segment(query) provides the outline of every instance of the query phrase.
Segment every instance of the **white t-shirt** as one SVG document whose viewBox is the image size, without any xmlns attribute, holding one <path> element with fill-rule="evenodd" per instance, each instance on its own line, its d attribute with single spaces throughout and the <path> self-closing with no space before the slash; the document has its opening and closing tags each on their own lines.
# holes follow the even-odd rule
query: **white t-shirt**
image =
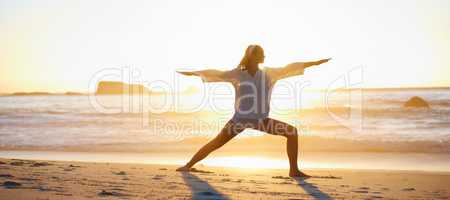
<svg viewBox="0 0 450 200">
<path fill-rule="evenodd" d="M 194 73 L 200 76 L 204 82 L 230 82 L 234 87 L 236 96 L 235 97 L 235 112 L 232 119 L 234 120 L 245 119 L 263 119 L 268 117 L 270 109 L 270 101 L 272 89 L 277 80 L 294 76 L 304 74 L 304 65 L 301 63 L 295 63 L 282 68 L 268 68 L 258 69 L 258 70 L 253 77 L 248 71 L 237 68 L 227 71 L 211 70 L 195 71 Z"/>
</svg>

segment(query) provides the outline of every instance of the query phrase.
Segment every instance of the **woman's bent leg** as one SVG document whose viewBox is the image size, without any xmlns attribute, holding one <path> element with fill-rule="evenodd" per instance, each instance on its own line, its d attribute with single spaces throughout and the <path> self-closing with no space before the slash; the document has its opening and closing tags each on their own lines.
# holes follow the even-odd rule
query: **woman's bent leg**
<svg viewBox="0 0 450 200">
<path fill-rule="evenodd" d="M 242 127 L 237 126 L 234 122 L 230 120 L 223 128 L 219 134 L 212 140 L 202 147 L 192 158 L 186 165 L 177 169 L 179 171 L 187 171 L 198 162 L 202 160 L 210 154 L 210 153 L 224 145 L 226 143 L 233 138 L 238 134 L 244 130 L 244 128 Z"/>
</svg>

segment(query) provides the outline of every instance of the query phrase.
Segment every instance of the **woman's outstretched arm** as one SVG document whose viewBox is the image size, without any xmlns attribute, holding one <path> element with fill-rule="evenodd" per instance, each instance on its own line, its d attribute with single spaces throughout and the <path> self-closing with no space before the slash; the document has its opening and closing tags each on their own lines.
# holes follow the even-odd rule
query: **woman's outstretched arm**
<svg viewBox="0 0 450 200">
<path fill-rule="evenodd" d="M 326 58 L 328 59 L 322 59 L 317 61 L 307 62 L 296 62 L 289 64 L 285 67 L 284 68 L 285 71 L 294 71 L 299 69 L 297 68 L 301 68 L 305 69 L 309 67 L 319 65 L 327 62 L 332 59 L 330 58 Z"/>
<path fill-rule="evenodd" d="M 196 76 L 198 75 L 193 72 L 187 72 L 175 71 L 178 73 L 188 76 Z"/>
<path fill-rule="evenodd" d="M 201 77 L 204 82 L 225 82 L 229 81 L 233 78 L 233 74 L 234 70 L 227 71 L 215 70 L 212 69 L 210 70 L 190 71 L 184 72 L 177 71 L 178 73 L 189 76 L 197 76 Z"/>
<path fill-rule="evenodd" d="M 192 71 L 181 72 L 183 71 L 177 71 L 178 73 L 189 76 L 197 76 L 206 75 L 215 76 L 219 76 L 223 73 L 225 72 L 223 71 L 211 69 L 209 70 Z"/>
<path fill-rule="evenodd" d="M 301 75 L 304 73 L 304 69 L 308 68 L 309 67 L 319 65 L 327 62 L 332 58 L 327 58 L 329 59 L 322 59 L 317 61 L 307 62 L 296 62 L 289 64 L 284 67 L 276 68 L 268 68 L 268 70 L 271 75 L 274 79 L 275 80 L 277 80 L 294 76 Z"/>
</svg>

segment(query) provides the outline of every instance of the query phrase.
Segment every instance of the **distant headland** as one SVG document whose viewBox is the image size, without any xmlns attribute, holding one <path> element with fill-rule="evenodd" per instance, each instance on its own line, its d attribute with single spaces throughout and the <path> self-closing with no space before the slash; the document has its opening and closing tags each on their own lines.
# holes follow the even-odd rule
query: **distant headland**
<svg viewBox="0 0 450 200">
<path fill-rule="evenodd" d="M 121 82 L 115 81 L 100 81 L 98 84 L 95 94 L 100 95 L 110 95 L 127 94 L 132 95 L 143 94 L 147 93 L 148 94 L 150 93 L 149 89 L 141 85 L 137 84 L 129 84 Z"/>
<path fill-rule="evenodd" d="M 73 92 L 68 91 L 70 92 L 60 93 L 42 92 L 17 92 L 9 94 L 1 94 L 1 96 L 47 96 L 52 95 L 56 96 L 61 95 L 73 96 L 84 95 L 88 95 L 87 93 Z"/>
</svg>

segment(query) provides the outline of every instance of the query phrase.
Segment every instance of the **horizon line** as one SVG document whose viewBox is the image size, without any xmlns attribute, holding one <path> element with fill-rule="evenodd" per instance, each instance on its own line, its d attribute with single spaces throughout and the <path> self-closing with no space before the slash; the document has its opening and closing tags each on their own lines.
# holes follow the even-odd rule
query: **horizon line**
<svg viewBox="0 0 450 200">
<path fill-rule="evenodd" d="M 73 91 L 67 90 L 62 92 L 46 91 L 41 91 L 37 90 L 35 91 L 26 91 L 4 92 L 0 92 L 0 95 L 4 96 L 7 95 L 18 95 L 22 94 L 26 96 L 28 94 L 32 95 L 32 94 L 53 95 L 78 95 L 76 94 L 82 95 L 95 94 L 95 92 L 77 91 Z M 348 88 L 347 90 L 355 89 L 378 90 L 392 90 L 407 89 L 411 90 L 416 89 L 450 89 L 450 86 L 416 86 L 412 87 L 362 87 Z M 326 88 L 313 88 L 309 89 L 304 89 L 307 91 L 319 91 L 326 90 Z M 181 91 L 179 92 L 174 92 L 177 93 L 182 93 L 186 91 Z M 159 93 L 163 93 L 165 92 L 159 91 L 156 92 Z M 116 94 L 111 94 L 114 95 Z"/>
</svg>

